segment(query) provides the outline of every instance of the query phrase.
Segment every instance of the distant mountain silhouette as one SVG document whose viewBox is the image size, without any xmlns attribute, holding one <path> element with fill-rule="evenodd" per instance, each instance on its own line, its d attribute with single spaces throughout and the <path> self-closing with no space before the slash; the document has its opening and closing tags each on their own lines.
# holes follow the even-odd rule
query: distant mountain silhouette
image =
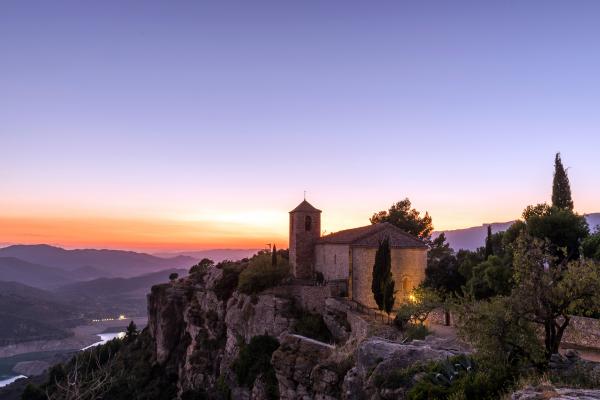
<svg viewBox="0 0 600 400">
<path fill-rule="evenodd" d="M 43 245 L 14 245 L 0 249 L 0 257 L 14 257 L 32 263 L 58 268 L 72 273 L 72 277 L 78 279 L 89 279 L 101 276 L 108 277 L 131 277 L 146 273 L 175 268 L 189 268 L 198 261 L 194 258 L 180 255 L 175 257 L 163 258 L 147 254 L 130 251 L 86 249 L 68 250 L 58 247 Z"/>
<path fill-rule="evenodd" d="M 69 283 L 75 281 L 68 272 L 60 269 L 32 263 L 13 257 L 0 257 L 0 281 L 17 282 L 27 285 L 39 288 L 50 288 Z"/>
<path fill-rule="evenodd" d="M 170 253 L 164 253 L 154 254 L 155 256 L 164 257 L 171 257 L 176 255 L 192 257 L 199 260 L 205 258 L 210 259 L 217 263 L 226 260 L 236 261 L 241 259 L 250 257 L 258 252 L 261 249 L 212 249 L 208 250 L 204 250 Z"/>
<path fill-rule="evenodd" d="M 484 245 L 487 234 L 487 229 L 488 225 L 492 225 L 492 232 L 496 233 L 497 232 L 506 230 L 514 221 L 500 223 L 484 224 L 480 226 L 454 230 L 443 231 L 439 232 L 434 232 L 434 237 L 436 237 L 442 232 L 446 235 L 447 240 L 451 247 L 456 250 L 463 249 L 474 250 Z M 585 216 L 592 232 L 600 224 L 600 213 L 593 213 L 591 214 L 586 214 Z"/>
<path fill-rule="evenodd" d="M 73 295 L 91 297 L 108 297 L 118 295 L 128 295 L 132 293 L 137 292 L 141 289 L 144 297 L 149 291 L 152 286 L 161 283 L 168 281 L 168 276 L 172 273 L 178 273 L 181 278 L 188 274 L 188 269 L 171 269 L 130 278 L 101 278 L 88 281 L 69 284 L 55 289 L 54 292 L 58 293 L 62 296 L 71 296 Z"/>
<path fill-rule="evenodd" d="M 166 282 L 171 273 L 178 273 L 181 278 L 188 274 L 188 269 L 170 269 L 130 278 L 102 278 L 89 281 L 74 283 L 55 289 L 54 293 L 66 301 L 80 305 L 85 314 L 97 318 L 101 316 L 115 316 L 123 314 L 129 316 L 139 316 L 146 315 L 147 307 L 146 297 L 154 285 Z"/>
<path fill-rule="evenodd" d="M 76 307 L 69 304 L 59 296 L 52 293 L 15 282 L 0 282 L 0 329 L 0 345 L 31 340 L 45 340 L 65 337 L 69 334 L 63 328 L 81 323 L 79 319 L 79 312 Z"/>
</svg>

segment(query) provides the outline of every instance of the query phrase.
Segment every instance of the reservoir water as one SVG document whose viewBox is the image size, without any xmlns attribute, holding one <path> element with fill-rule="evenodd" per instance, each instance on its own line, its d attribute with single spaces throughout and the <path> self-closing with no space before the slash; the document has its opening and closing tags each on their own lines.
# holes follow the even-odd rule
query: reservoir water
<svg viewBox="0 0 600 400">
<path fill-rule="evenodd" d="M 2 359 L 0 359 L 0 388 L 8 385 L 21 378 L 27 378 L 23 375 L 18 375 L 12 372 L 12 369 L 17 362 L 33 360 L 43 358 L 44 353 L 39 352 L 37 353 L 29 353 Z M 101 340 L 81 349 L 83 351 L 105 343 L 115 338 L 121 339 L 125 336 L 125 332 L 116 332 L 112 333 L 106 333 L 98 334 Z M 55 352 L 49 352 L 49 354 L 53 354 Z"/>
<path fill-rule="evenodd" d="M 100 341 L 94 343 L 88 346 L 81 349 L 82 350 L 86 350 L 96 346 L 104 344 L 109 341 L 113 339 L 117 338 L 121 339 L 125 337 L 125 332 L 116 332 L 114 333 L 108 333 L 98 334 L 99 338 L 100 336 Z"/>
</svg>

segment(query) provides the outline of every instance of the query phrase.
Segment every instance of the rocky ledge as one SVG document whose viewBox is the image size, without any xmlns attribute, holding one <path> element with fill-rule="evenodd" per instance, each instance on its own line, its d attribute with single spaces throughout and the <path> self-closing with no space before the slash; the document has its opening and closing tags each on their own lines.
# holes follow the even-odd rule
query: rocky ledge
<svg viewBox="0 0 600 400">
<path fill-rule="evenodd" d="M 394 398 L 394 393 L 381 392 L 374 384 L 373 377 L 391 369 L 404 368 L 414 363 L 442 359 L 464 352 L 456 343 L 432 338 L 407 344 L 392 340 L 385 324 L 373 330 L 373 321 L 347 307 L 342 300 L 327 298 L 322 313 L 323 320 L 336 343 L 325 343 L 295 334 L 294 327 L 302 311 L 301 297 L 292 295 L 303 291 L 299 287 L 278 288 L 249 296 L 223 287 L 227 279 L 222 269 L 212 267 L 204 274 L 153 287 L 148 299 L 149 315 L 148 327 L 155 347 L 156 362 L 176 377 L 179 398 L 201 391 L 211 398 L 218 398 L 224 386 L 235 399 L 269 399 L 268 389 L 261 374 L 250 387 L 240 384 L 234 372 L 234 364 L 242 348 L 256 336 L 267 335 L 278 340 L 279 346 L 270 357 L 280 399 L 379 399 Z M 386 338 L 372 335 L 382 333 Z"/>
</svg>

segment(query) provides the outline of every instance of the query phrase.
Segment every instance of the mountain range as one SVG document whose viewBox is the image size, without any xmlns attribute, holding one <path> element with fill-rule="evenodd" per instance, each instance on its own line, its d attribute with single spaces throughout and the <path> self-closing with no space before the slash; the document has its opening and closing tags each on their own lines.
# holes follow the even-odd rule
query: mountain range
<svg viewBox="0 0 600 400">
<path fill-rule="evenodd" d="M 197 262 L 196 258 L 180 255 L 173 257 L 163 258 L 144 253 L 139 253 L 131 251 L 86 249 L 68 250 L 58 247 L 43 244 L 39 245 L 14 245 L 0 249 L 0 258 L 15 258 L 30 263 L 62 270 L 68 273 L 72 280 L 84 280 L 102 277 L 130 277 L 166 269 L 177 268 L 188 268 Z M 0 275 L 0 281 L 4 279 Z"/>
<path fill-rule="evenodd" d="M 508 221 L 510 222 L 492 223 L 484 224 L 480 226 L 461 229 L 434 232 L 434 237 L 437 237 L 440 233 L 444 233 L 448 242 L 452 248 L 456 250 L 463 249 L 474 250 L 484 245 L 487 234 L 487 227 L 491 225 L 493 232 L 505 231 L 511 225 L 516 221 Z M 600 224 L 600 213 L 592 213 L 590 214 L 585 214 L 586 219 L 591 230 L 595 230 Z"/>
</svg>

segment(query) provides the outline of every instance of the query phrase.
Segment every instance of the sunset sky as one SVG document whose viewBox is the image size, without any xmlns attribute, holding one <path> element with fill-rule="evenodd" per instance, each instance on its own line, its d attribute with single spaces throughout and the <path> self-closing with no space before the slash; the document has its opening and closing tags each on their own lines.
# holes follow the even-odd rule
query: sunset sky
<svg viewBox="0 0 600 400">
<path fill-rule="evenodd" d="M 323 228 L 329 232 L 367 224 L 372 213 L 408 196 L 417 209 L 431 213 L 436 229 L 451 229 L 518 218 L 526 205 L 550 200 L 554 153 L 561 152 L 571 180 L 576 208 L 581 213 L 600 212 L 600 1 L 526 1 L 481 2 L 323 1 L 38 1 L 8 0 L 0 2 L 0 246 L 12 243 L 48 243 L 70 247 L 105 247 L 153 251 L 190 249 L 262 247 L 267 242 L 287 247 L 288 212 L 301 201 L 305 189 L 310 203 L 323 210 Z"/>
</svg>

